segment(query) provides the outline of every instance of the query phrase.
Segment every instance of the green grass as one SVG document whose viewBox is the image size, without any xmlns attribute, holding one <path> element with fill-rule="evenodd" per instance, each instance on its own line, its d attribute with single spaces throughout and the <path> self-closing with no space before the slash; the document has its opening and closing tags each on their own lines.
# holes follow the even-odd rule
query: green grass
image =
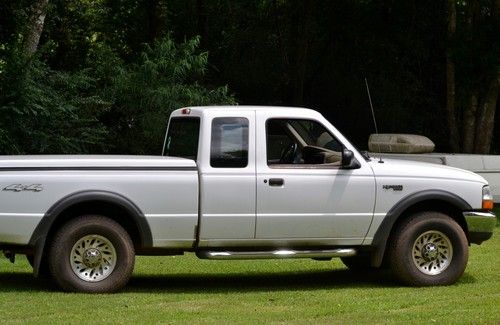
<svg viewBox="0 0 500 325">
<path fill-rule="evenodd" d="M 495 237 L 479 246 L 471 246 L 469 264 L 464 275 L 457 284 L 446 287 L 417 288 L 403 287 L 392 281 L 390 273 L 370 274 L 354 274 L 346 270 L 339 261 L 321 262 L 310 260 L 229 261 L 210 261 L 198 260 L 192 255 L 172 257 L 138 257 L 133 278 L 125 290 L 117 294 L 97 295 L 62 293 L 46 280 L 33 278 L 26 260 L 20 256 L 15 264 L 11 264 L 4 258 L 0 258 L 0 323 L 145 323 L 315 323 L 428 323 L 500 323 L 500 236 L 497 229 Z"/>
</svg>

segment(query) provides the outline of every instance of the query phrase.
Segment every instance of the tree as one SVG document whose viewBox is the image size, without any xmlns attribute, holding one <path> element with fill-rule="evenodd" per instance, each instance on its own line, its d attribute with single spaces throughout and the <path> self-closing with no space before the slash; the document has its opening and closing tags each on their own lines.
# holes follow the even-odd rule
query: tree
<svg viewBox="0 0 500 325">
<path fill-rule="evenodd" d="M 15 51 L 9 60 L 6 69 L 0 76 L 0 154 L 63 153 L 87 153 L 99 151 L 105 151 L 107 146 L 105 140 L 107 131 L 97 119 L 101 112 L 106 110 L 109 104 L 96 95 L 96 83 L 94 78 L 88 75 L 85 70 L 74 73 L 55 71 L 35 57 L 30 58 L 28 63 L 21 55 L 17 56 Z"/>
<path fill-rule="evenodd" d="M 139 62 L 128 65 L 118 66 L 112 76 L 103 95 L 108 101 L 112 102 L 112 109 L 108 115 L 107 124 L 114 147 L 113 152 L 140 154 L 156 154 L 160 152 L 168 116 L 175 109 L 182 107 L 194 105 L 235 104 L 235 100 L 228 92 L 227 87 L 217 87 L 209 88 L 199 84 L 206 70 L 208 56 L 205 52 L 198 53 L 199 37 L 177 44 L 168 36 L 154 42 L 152 46 L 146 45 L 140 56 Z"/>
<path fill-rule="evenodd" d="M 23 52 L 26 56 L 30 57 L 36 52 L 40 39 L 43 29 L 48 6 L 49 0 L 35 0 L 30 8 L 29 14 L 29 18 L 26 26 L 26 30 L 24 34 L 23 47 Z"/>
<path fill-rule="evenodd" d="M 73 73 L 54 71 L 41 60 L 38 48 L 47 12 L 48 0 L 41 0 L 33 3 L 28 12 L 26 24 L 18 24 L 17 30 L 23 35 L 21 40 L 14 39 L 10 47 L 4 69 L 0 75 L 0 153 L 5 154 L 51 153 L 81 153 L 104 149 L 106 144 L 102 141 L 107 133 L 97 119 L 100 111 L 106 109 L 107 103 L 95 95 L 95 80 L 84 70 Z"/>
<path fill-rule="evenodd" d="M 500 48 L 498 42 L 493 44 L 492 52 L 495 57 L 492 58 L 492 63 L 485 73 L 484 79 L 489 81 L 487 84 L 486 92 L 482 92 L 483 97 L 480 99 L 479 110 L 476 121 L 475 144 L 474 152 L 486 154 L 490 152 L 493 133 L 496 110 L 500 88 Z M 491 8 L 491 12 L 490 16 L 493 26 L 500 27 L 500 0 L 495 0 Z M 474 111 L 478 98 L 477 94 L 481 93 L 477 87 L 471 94 L 471 110 Z M 499 28 L 494 28 L 492 37 L 498 36 Z M 471 2 L 478 9 L 478 0 Z M 479 15 L 480 13 L 475 14 Z"/>
<path fill-rule="evenodd" d="M 85 76 L 89 87 L 75 81 L 78 92 L 71 92 L 74 114 L 83 117 L 92 112 L 96 125 L 105 127 L 111 134 L 105 141 L 113 152 L 157 152 L 157 141 L 164 126 L 159 126 L 141 142 L 150 118 L 165 122 L 170 107 L 201 103 L 235 101 L 228 93 L 218 99 L 204 95 L 198 100 L 178 96 L 173 87 L 177 82 L 181 89 L 191 89 L 197 84 L 196 94 L 205 94 L 227 84 L 241 104 L 300 105 L 318 109 L 360 148 L 366 148 L 368 136 L 373 130 L 364 83 L 365 77 L 369 80 L 379 127 L 384 132 L 425 134 L 430 137 L 440 151 L 467 152 L 500 152 L 500 129 L 494 126 L 500 119 L 496 111 L 498 104 L 499 31 L 498 0 L 437 1 L 433 0 L 407 1 L 357 0 L 316 1 L 308 0 L 150 0 L 70 0 L 60 1 L 38 0 L 0 1 L 0 75 L 2 91 L 0 101 L 6 108 L 11 101 L 20 109 L 35 101 L 21 90 L 33 82 L 46 95 L 58 91 L 55 102 L 62 104 L 69 100 L 55 83 L 44 81 L 60 76 L 68 82 L 65 87 L 72 89 L 70 79 Z M 200 74 L 195 68 L 186 77 L 169 79 L 173 70 L 159 68 L 160 59 L 152 54 L 161 48 L 154 42 L 170 39 L 178 51 L 187 40 L 199 39 L 197 49 L 188 56 L 178 54 L 170 61 L 182 65 L 180 58 L 196 57 L 206 52 L 211 54 Z M 37 68 L 20 70 L 24 65 L 11 60 L 27 52 Z M 161 99 L 162 105 L 154 104 L 152 90 L 171 89 L 172 97 Z M 141 84 L 149 64 L 162 73 Z M 79 98 L 100 98 L 102 105 L 83 105 Z M 12 137 L 12 128 L 4 123 L 7 113 L 1 112 L 0 125 Z M 146 52 L 156 59 L 143 60 Z M 12 86 L 25 84 L 14 92 Z"/>
<path fill-rule="evenodd" d="M 490 152 L 493 133 L 497 101 L 500 88 L 500 65 L 499 58 L 500 48 L 498 42 L 491 41 L 500 30 L 500 0 L 488 1 L 473 0 L 458 3 L 450 0 L 448 8 L 448 35 L 449 45 L 447 51 L 447 118 L 449 131 L 450 147 L 454 152 L 479 153 L 486 154 Z M 455 78 L 456 73 L 460 78 Z M 459 133 L 460 128 L 463 132 Z"/>
</svg>

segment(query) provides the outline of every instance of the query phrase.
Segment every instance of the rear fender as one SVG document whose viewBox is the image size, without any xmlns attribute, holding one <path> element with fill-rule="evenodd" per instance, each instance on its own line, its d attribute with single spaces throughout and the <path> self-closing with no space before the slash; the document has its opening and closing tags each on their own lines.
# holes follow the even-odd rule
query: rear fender
<svg viewBox="0 0 500 325">
<path fill-rule="evenodd" d="M 138 244 L 140 248 L 148 248 L 152 247 L 152 236 L 150 227 L 144 215 L 141 211 L 132 201 L 121 195 L 113 192 L 105 191 L 82 191 L 68 195 L 57 202 L 47 211 L 35 230 L 30 239 L 29 245 L 34 247 L 34 275 L 38 276 L 42 259 L 46 245 L 47 239 L 54 226 L 65 221 L 59 218 L 65 218 L 64 212 L 78 204 L 89 202 L 99 202 L 108 203 L 119 207 L 127 212 L 128 217 L 131 217 L 139 235 L 139 242 Z"/>
</svg>

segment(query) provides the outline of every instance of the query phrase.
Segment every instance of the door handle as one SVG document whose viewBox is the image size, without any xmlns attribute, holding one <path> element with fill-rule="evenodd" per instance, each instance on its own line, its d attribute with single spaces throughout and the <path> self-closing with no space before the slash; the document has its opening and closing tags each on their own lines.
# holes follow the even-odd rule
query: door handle
<svg viewBox="0 0 500 325">
<path fill-rule="evenodd" d="M 270 178 L 269 181 L 269 186 L 283 186 L 284 184 L 284 179 L 280 178 Z"/>
</svg>

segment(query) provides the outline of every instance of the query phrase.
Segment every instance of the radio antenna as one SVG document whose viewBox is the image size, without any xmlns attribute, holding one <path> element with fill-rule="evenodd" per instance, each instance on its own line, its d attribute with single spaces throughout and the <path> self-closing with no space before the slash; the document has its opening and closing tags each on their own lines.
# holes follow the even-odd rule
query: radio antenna
<svg viewBox="0 0 500 325">
<path fill-rule="evenodd" d="M 365 83 L 369 100 L 370 105 L 372 114 L 373 122 L 374 122 L 375 130 L 376 134 L 378 134 L 378 129 L 374 112 L 374 110 L 370 93 L 369 87 L 366 76 L 365 79 Z"/>
<path fill-rule="evenodd" d="M 365 79 L 365 83 L 369 100 L 370 105 L 371 109 L 372 116 L 375 128 L 375 131 L 378 136 L 378 129 L 375 116 L 374 110 L 373 106 L 370 92 L 368 82 L 366 76 Z M 379 163 L 383 163 L 382 156 L 380 156 L 379 159 Z M 380 147 L 380 143 L 379 146 L 379 153 L 381 153 Z"/>
</svg>

